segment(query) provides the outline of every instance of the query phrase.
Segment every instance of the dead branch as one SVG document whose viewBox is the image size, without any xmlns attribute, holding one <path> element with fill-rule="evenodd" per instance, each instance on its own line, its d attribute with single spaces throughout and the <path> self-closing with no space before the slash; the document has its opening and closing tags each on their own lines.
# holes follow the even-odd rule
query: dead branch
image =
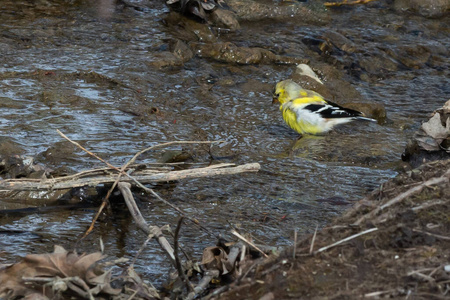
<svg viewBox="0 0 450 300">
<path fill-rule="evenodd" d="M 64 134 L 59 130 L 57 128 L 56 130 L 62 137 L 78 147 L 89 154 L 90 155 L 101 161 L 107 165 L 111 168 L 115 169 L 119 171 L 119 169 L 114 166 L 110 164 L 106 161 L 99 157 L 94 153 L 93 153 L 86 149 L 78 143 L 70 139 Z"/>
<path fill-rule="evenodd" d="M 430 207 L 440 205 L 444 205 L 450 202 L 450 200 L 446 201 L 436 200 L 432 200 L 434 201 L 429 201 L 422 204 L 423 205 L 416 206 L 412 208 L 412 211 L 416 212 L 421 210 L 423 209 L 427 209 Z M 372 221 L 375 224 L 383 223 L 397 217 L 397 215 L 393 214 L 388 210 L 386 212 L 382 214 Z"/>
<path fill-rule="evenodd" d="M 183 216 L 181 216 L 179 220 L 175 231 L 174 238 L 174 249 L 175 263 L 178 274 L 182 281 L 185 285 L 188 292 L 193 292 L 194 288 L 187 277 L 184 271 L 178 254 L 179 242 L 179 234 L 183 220 Z"/>
<path fill-rule="evenodd" d="M 65 177 L 61 177 L 52 179 L 12 179 L 0 181 L 0 190 L 7 191 L 40 191 L 66 189 L 85 186 L 96 186 L 100 184 L 107 184 L 114 183 L 117 178 L 118 174 L 112 174 L 110 175 L 100 175 L 93 177 L 85 177 L 79 178 L 75 177 L 67 181 Z M 208 167 L 166 172 L 162 172 L 154 174 L 147 174 L 140 172 L 134 172 L 129 176 L 132 176 L 138 181 L 142 183 L 151 183 L 173 181 L 184 179 L 236 174 L 246 172 L 257 172 L 260 168 L 259 163 L 251 163 L 233 167 L 225 167 L 221 168 L 222 164 L 212 167 Z M 135 180 L 129 178 L 122 178 L 121 181 L 128 182 L 132 182 Z"/>
<path fill-rule="evenodd" d="M 317 224 L 312 238 L 310 247 L 309 252 L 309 254 L 313 254 L 314 245 L 317 233 L 318 228 L 318 224 Z"/>
<path fill-rule="evenodd" d="M 128 183 L 121 182 L 117 185 L 122 194 L 129 210 L 133 218 L 137 224 L 139 228 L 147 234 L 155 238 L 166 253 L 173 263 L 175 263 L 174 251 L 172 247 L 165 237 L 164 237 L 160 228 L 156 226 L 149 226 L 143 217 L 138 208 L 133 197 L 130 189 L 131 185 Z"/>
<path fill-rule="evenodd" d="M 332 244 L 328 246 L 323 247 L 314 252 L 314 254 L 316 254 L 327 250 L 331 248 L 344 243 L 355 238 L 374 231 L 378 230 L 378 228 L 371 228 L 369 229 L 354 235 L 350 236 Z"/>
<path fill-rule="evenodd" d="M 265 253 L 253 243 L 244 237 L 236 231 L 234 230 L 232 230 L 231 233 L 249 245 L 258 251 L 265 257 L 267 258 L 269 256 Z"/>
<path fill-rule="evenodd" d="M 186 300 L 190 300 L 195 299 L 196 296 L 204 291 L 208 286 L 210 282 L 213 278 L 217 278 L 220 274 L 219 270 L 210 270 L 206 271 L 203 277 L 200 281 L 198 285 L 195 287 L 193 292 L 190 292 L 186 298 Z"/>
<path fill-rule="evenodd" d="M 432 236 L 438 239 L 450 241 L 450 236 L 445 236 L 432 233 L 424 231 L 418 229 L 414 229 L 411 231 L 424 234 Z"/>
</svg>

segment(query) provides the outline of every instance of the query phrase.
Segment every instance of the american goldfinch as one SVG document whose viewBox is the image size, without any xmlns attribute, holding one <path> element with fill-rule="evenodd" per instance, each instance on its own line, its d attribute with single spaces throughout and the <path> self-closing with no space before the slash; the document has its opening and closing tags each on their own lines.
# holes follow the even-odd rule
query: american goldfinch
<svg viewBox="0 0 450 300">
<path fill-rule="evenodd" d="M 364 117 L 363 113 L 350 109 L 342 107 L 332 102 L 325 100 L 319 93 L 309 90 L 304 89 L 299 85 L 291 80 L 285 80 L 277 83 L 273 97 L 273 103 L 279 102 L 283 117 L 288 126 L 300 134 L 310 134 L 314 135 L 330 131 L 334 126 L 350 122 L 354 120 L 359 120 L 376 121 L 376 120 Z"/>
</svg>

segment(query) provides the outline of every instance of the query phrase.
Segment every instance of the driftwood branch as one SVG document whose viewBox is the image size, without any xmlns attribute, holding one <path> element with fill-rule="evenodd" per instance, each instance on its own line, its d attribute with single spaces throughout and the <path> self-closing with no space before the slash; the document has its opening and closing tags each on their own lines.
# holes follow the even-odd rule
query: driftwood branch
<svg viewBox="0 0 450 300">
<path fill-rule="evenodd" d="M 49 179 L 12 179 L 0 181 L 0 190 L 7 191 L 35 191 L 52 190 L 67 189 L 85 186 L 96 186 L 100 184 L 110 184 L 115 182 L 119 173 L 108 175 L 99 175 L 91 177 L 85 177 L 79 178 L 74 174 L 69 181 L 64 177 Z M 229 164 L 219 165 L 201 168 L 155 173 L 150 171 L 150 174 L 143 172 L 135 172 L 130 175 L 136 180 L 142 183 L 151 183 L 172 181 L 186 179 L 224 175 L 229 175 L 247 172 L 257 172 L 260 168 L 259 163 L 251 163 L 233 167 L 229 167 Z M 120 179 L 127 183 L 135 181 L 127 176 Z"/>
<path fill-rule="evenodd" d="M 131 184 L 122 182 L 118 183 L 118 187 L 121 192 L 123 196 L 127 206 L 133 218 L 137 224 L 139 228 L 147 234 L 155 238 L 171 260 L 175 265 L 175 260 L 174 251 L 171 245 L 163 235 L 160 228 L 156 226 L 149 226 L 143 217 L 138 208 L 132 195 L 130 188 L 131 188 Z"/>
<path fill-rule="evenodd" d="M 232 230 L 231 233 L 249 245 L 258 251 L 265 257 L 267 258 L 269 256 L 257 246 L 253 243 L 244 237 L 236 231 L 234 230 Z"/>
<path fill-rule="evenodd" d="M 80 240 L 85 238 L 93 229 L 96 221 L 103 210 L 109 202 L 109 198 L 115 188 L 121 180 L 122 175 L 124 175 L 132 181 L 136 182 L 141 184 L 137 179 L 131 176 L 127 173 L 125 171 L 129 166 L 135 162 L 138 157 L 144 153 L 156 148 L 168 146 L 174 144 L 194 144 L 192 143 L 201 144 L 208 144 L 217 143 L 219 142 L 201 141 L 178 141 L 165 143 L 152 146 L 145 149 L 135 154 L 132 159 L 131 159 L 119 169 L 96 155 L 83 147 L 77 142 L 73 141 L 61 132 L 62 131 L 56 130 L 60 135 L 71 143 L 75 145 L 92 156 L 101 161 L 107 165 L 112 169 L 118 172 L 117 176 L 111 179 L 113 183 L 109 190 L 107 194 L 104 198 L 100 207 L 93 219 L 90 226 L 81 238 Z M 88 183 L 80 186 L 91 185 L 97 186 L 99 183 L 92 182 L 92 177 Z M 160 233 L 156 232 L 161 230 L 158 228 L 152 228 L 155 230 L 155 235 Z M 39 183 L 39 187 L 47 180 L 43 180 Z M 50 189 L 56 189 L 53 185 Z M 57 179 L 53 179 L 52 183 L 53 182 Z M 72 186 L 67 188 L 74 188 Z"/>
<path fill-rule="evenodd" d="M 378 230 L 378 228 L 371 228 L 369 229 L 354 235 L 350 236 L 332 244 L 321 248 L 314 252 L 315 254 L 318 253 L 322 252 L 339 245 L 358 237 L 364 235 Z"/>
</svg>

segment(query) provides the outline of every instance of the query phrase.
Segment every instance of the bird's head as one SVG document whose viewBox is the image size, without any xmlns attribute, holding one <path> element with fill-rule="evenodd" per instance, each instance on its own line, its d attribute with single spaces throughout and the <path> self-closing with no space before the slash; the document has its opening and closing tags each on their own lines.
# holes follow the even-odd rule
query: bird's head
<svg viewBox="0 0 450 300">
<path fill-rule="evenodd" d="M 279 102 L 281 104 L 285 103 L 298 97 L 299 97 L 299 92 L 303 90 L 301 86 L 291 80 L 285 80 L 278 83 L 277 84 L 274 91 L 273 96 L 273 103 Z"/>
</svg>

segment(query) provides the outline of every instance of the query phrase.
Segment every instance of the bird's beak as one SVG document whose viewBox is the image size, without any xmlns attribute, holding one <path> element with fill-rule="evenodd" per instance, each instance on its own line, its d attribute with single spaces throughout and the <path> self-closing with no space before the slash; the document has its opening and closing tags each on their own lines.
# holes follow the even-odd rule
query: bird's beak
<svg viewBox="0 0 450 300">
<path fill-rule="evenodd" d="M 279 103 L 278 96 L 275 91 L 275 87 L 273 90 L 273 97 L 272 104 Z"/>
</svg>

